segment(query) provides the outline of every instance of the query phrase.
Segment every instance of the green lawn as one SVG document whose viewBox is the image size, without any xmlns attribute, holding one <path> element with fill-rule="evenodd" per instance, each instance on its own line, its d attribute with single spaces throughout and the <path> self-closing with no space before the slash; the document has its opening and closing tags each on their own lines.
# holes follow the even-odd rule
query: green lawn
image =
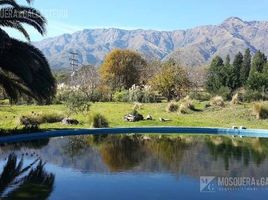
<svg viewBox="0 0 268 200">
<path fill-rule="evenodd" d="M 153 116 L 154 120 L 152 121 L 142 121 L 133 123 L 124 121 L 123 116 L 131 111 L 133 107 L 133 104 L 125 103 L 96 103 L 92 104 L 90 112 L 101 113 L 108 119 L 111 127 L 157 126 L 190 126 L 213 127 L 221 127 L 244 126 L 248 128 L 257 128 L 268 129 L 268 120 L 257 120 L 251 113 L 252 104 L 237 105 L 233 106 L 229 105 L 224 108 L 210 109 L 205 109 L 205 103 L 200 103 L 196 102 L 195 106 L 203 111 L 201 111 L 183 115 L 175 113 L 167 113 L 165 110 L 167 103 L 151 104 L 143 104 L 143 108 L 138 111 L 145 116 L 149 114 Z M 38 106 L 14 106 L 0 105 L 0 129 L 8 129 L 21 128 L 18 121 L 20 116 L 31 113 L 33 111 L 38 113 L 55 112 L 65 114 L 66 112 L 64 105 Z M 71 117 L 79 120 L 81 124 L 77 126 L 67 126 L 60 123 L 48 124 L 42 124 L 41 128 L 45 129 L 50 128 L 89 128 L 88 116 L 80 114 Z M 160 122 L 159 117 L 170 119 L 170 122 Z"/>
</svg>

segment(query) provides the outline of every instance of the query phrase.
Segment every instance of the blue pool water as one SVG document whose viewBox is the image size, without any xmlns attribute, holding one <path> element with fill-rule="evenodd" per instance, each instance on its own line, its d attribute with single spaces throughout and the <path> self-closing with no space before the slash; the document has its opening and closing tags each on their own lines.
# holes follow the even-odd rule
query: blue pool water
<svg viewBox="0 0 268 200">
<path fill-rule="evenodd" d="M 243 188 L 239 187 L 219 187 L 202 190 L 200 183 L 200 177 L 208 176 L 219 177 L 249 177 L 257 179 L 268 177 L 268 139 L 258 139 L 203 136 L 163 137 L 144 138 L 140 136 L 109 136 L 107 137 L 69 137 L 15 144 L 2 145 L 0 149 L 0 165 L 1 169 L 0 188 L 1 196 L 12 199 L 84 199 L 126 199 L 130 200 L 143 199 L 221 199 L 265 199 L 268 194 L 268 185 L 257 186 L 249 185 Z M 11 179 L 12 165 L 11 156 L 16 165 L 23 159 L 23 168 L 29 166 L 25 172 L 17 176 L 7 184 L 7 180 Z M 42 162 L 40 170 L 36 170 L 39 162 Z M 3 169 L 9 162 L 9 170 Z"/>
</svg>

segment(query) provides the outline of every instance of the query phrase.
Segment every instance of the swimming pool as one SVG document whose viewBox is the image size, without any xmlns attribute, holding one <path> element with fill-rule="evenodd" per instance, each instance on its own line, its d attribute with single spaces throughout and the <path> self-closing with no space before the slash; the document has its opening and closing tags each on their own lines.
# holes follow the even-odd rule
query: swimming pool
<svg viewBox="0 0 268 200">
<path fill-rule="evenodd" d="M 238 138 L 215 136 L 168 136 L 120 135 L 115 136 L 109 135 L 99 136 L 78 136 L 58 138 L 8 144 L 1 146 L 0 162 L 2 177 L 9 177 L 3 167 L 13 159 L 13 166 L 15 157 L 17 165 L 23 159 L 23 168 L 27 167 L 26 171 L 12 182 L 6 185 L 2 184 L 1 195 L 13 199 L 21 197 L 44 199 L 138 199 L 262 199 L 268 196 L 268 185 L 258 186 L 248 185 L 243 187 L 215 185 L 215 179 L 222 177 L 228 178 L 235 177 L 251 177 L 258 180 L 268 175 L 268 140 L 259 138 Z M 205 177 L 214 177 L 213 186 L 203 188 Z"/>
</svg>

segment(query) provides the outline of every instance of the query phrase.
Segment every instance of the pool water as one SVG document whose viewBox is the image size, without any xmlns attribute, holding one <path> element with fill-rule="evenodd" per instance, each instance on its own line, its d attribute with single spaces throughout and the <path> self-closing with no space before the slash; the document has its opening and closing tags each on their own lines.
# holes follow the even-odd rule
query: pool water
<svg viewBox="0 0 268 200">
<path fill-rule="evenodd" d="M 218 177 L 250 177 L 256 180 L 268 177 L 268 139 L 201 136 L 166 137 L 161 136 L 149 137 L 133 135 L 129 136 L 108 136 L 96 137 L 90 136 L 57 138 L 16 144 L 0 145 L 0 195 L 9 199 L 99 199 L 125 199 L 129 200 L 144 199 L 218 199 L 265 199 L 268 194 L 268 184 L 258 185 L 247 185 L 243 187 L 226 185 L 219 187 L 216 182 Z M 214 178 L 211 183 L 206 182 L 210 177 Z"/>
</svg>

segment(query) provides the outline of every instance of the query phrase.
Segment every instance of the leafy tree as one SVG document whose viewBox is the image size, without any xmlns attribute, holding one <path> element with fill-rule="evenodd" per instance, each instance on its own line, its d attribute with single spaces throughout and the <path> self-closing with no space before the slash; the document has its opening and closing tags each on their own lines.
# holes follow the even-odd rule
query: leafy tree
<svg viewBox="0 0 268 200">
<path fill-rule="evenodd" d="M 146 62 L 138 53 L 128 50 L 123 50 L 115 49 L 107 55 L 101 67 L 100 72 L 101 78 L 103 82 L 107 85 L 113 90 L 117 90 L 126 89 L 130 88 L 133 84 L 138 84 L 140 81 L 140 75 L 142 71 L 146 66 Z"/>
<path fill-rule="evenodd" d="M 219 88 L 224 85 L 222 78 L 222 73 L 224 70 L 224 66 L 222 58 L 220 56 L 216 56 L 212 61 L 209 68 L 208 73 L 208 75 L 206 85 L 207 90 L 212 93 L 216 93 Z"/>
<path fill-rule="evenodd" d="M 10 37 L 3 29 L 3 27 L 7 27 L 15 29 L 22 33 L 29 42 L 30 36 L 23 26 L 23 24 L 29 25 L 36 29 L 42 36 L 45 32 L 46 19 L 42 16 L 40 12 L 33 8 L 19 5 L 15 0 L 0 0 L 0 78 L 0 86 L 4 89 L 6 94 L 12 101 L 16 101 L 22 93 L 33 98 L 40 102 L 49 102 L 54 95 L 56 88 L 55 81 L 50 70 L 49 65 L 46 59 L 40 51 L 32 45 L 27 42 L 23 42 Z M 31 0 L 26 0 L 29 4 Z"/>
<path fill-rule="evenodd" d="M 252 64 L 252 68 L 251 71 L 253 72 L 257 71 L 258 72 L 262 72 L 266 63 L 267 63 L 267 58 L 264 53 L 260 52 L 262 51 L 257 51 L 253 58 Z"/>
<path fill-rule="evenodd" d="M 233 85 L 231 89 L 234 90 L 242 86 L 240 74 L 242 68 L 243 62 L 243 56 L 241 52 L 239 52 L 235 57 L 233 63 L 233 71 L 234 69 L 233 73 L 234 73 Z"/>
<path fill-rule="evenodd" d="M 150 85 L 157 91 L 161 93 L 162 96 L 166 97 L 169 101 L 175 98 L 180 98 L 186 90 L 190 87 L 191 83 L 189 79 L 186 71 L 177 64 L 174 62 L 170 60 L 162 64 L 162 66 L 160 72 L 153 77 L 150 81 Z"/>
<path fill-rule="evenodd" d="M 246 49 L 244 55 L 243 61 L 241 69 L 240 74 L 241 83 L 244 85 L 245 85 L 248 79 L 251 67 L 251 54 L 249 49 Z"/>
<path fill-rule="evenodd" d="M 247 83 L 248 88 L 252 90 L 259 91 L 267 90 L 268 88 L 268 70 L 267 57 L 261 52 L 259 51 L 258 50 L 253 58 L 252 65 L 249 77 Z"/>
</svg>

